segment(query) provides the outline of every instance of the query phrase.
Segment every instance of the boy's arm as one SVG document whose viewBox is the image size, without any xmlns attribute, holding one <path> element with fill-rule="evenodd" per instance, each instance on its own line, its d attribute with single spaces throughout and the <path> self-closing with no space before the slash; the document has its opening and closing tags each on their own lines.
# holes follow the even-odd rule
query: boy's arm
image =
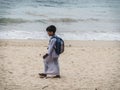
<svg viewBox="0 0 120 90">
<path fill-rule="evenodd" d="M 44 59 L 49 55 L 51 54 L 55 44 L 56 40 L 54 37 L 53 40 L 52 38 L 49 44 L 48 53 L 47 53 L 43 56 L 43 60 Z"/>
<path fill-rule="evenodd" d="M 54 47 L 56 40 L 54 37 L 53 39 L 51 39 L 48 50 L 48 53 L 46 54 L 50 55 L 51 54 L 53 49 L 54 49 Z"/>
</svg>

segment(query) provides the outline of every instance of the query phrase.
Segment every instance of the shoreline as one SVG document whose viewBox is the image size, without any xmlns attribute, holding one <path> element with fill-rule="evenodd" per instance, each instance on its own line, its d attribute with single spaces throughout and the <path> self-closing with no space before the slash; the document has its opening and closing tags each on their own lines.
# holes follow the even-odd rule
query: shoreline
<svg viewBox="0 0 120 90">
<path fill-rule="evenodd" d="M 110 46 L 120 46 L 120 41 L 114 40 L 113 41 L 109 40 L 64 40 L 65 42 L 65 47 L 69 47 L 73 46 L 74 47 L 90 46 L 94 47 L 93 46 L 97 47 L 95 46 L 107 46 L 105 47 Z M 8 46 L 36 46 L 36 47 L 40 46 L 44 44 L 45 46 L 48 45 L 49 41 L 49 38 L 48 40 L 46 39 L 47 40 L 37 39 L 0 39 L 0 46 L 5 46 L 3 45 Z"/>
</svg>

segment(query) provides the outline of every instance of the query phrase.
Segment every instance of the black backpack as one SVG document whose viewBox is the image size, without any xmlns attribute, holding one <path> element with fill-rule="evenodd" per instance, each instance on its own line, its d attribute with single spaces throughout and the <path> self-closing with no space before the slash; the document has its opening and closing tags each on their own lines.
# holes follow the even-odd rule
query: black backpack
<svg viewBox="0 0 120 90">
<path fill-rule="evenodd" d="M 57 55 L 58 55 L 64 52 L 64 43 L 63 39 L 57 36 L 54 36 L 50 39 L 56 38 L 55 48 L 54 46 L 54 48 Z"/>
</svg>

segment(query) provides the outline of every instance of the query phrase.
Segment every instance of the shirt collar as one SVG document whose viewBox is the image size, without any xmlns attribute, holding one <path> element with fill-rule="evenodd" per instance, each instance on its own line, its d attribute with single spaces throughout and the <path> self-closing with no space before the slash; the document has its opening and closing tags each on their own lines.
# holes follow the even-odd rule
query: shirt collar
<svg viewBox="0 0 120 90">
<path fill-rule="evenodd" d="M 55 36 L 57 35 L 52 35 L 54 36 L 50 36 L 50 39 Z"/>
</svg>

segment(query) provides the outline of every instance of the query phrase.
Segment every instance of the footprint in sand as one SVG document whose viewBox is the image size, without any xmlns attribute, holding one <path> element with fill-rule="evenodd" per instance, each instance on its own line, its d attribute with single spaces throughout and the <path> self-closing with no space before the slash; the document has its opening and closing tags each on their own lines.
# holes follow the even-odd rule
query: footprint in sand
<svg viewBox="0 0 120 90">
<path fill-rule="evenodd" d="M 7 57 L 3 55 L 0 55 L 0 59 L 3 59 Z"/>
</svg>

